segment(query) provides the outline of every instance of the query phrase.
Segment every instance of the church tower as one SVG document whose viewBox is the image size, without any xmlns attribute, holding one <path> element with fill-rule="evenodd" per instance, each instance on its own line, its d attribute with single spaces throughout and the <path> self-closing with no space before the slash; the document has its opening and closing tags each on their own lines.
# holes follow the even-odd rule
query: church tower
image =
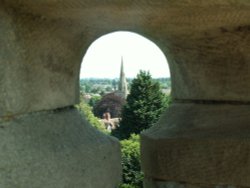
<svg viewBox="0 0 250 188">
<path fill-rule="evenodd" d="M 126 98 L 128 94 L 127 83 L 124 71 L 123 58 L 122 56 L 121 61 L 120 77 L 118 89 L 121 94 L 123 98 Z"/>
</svg>

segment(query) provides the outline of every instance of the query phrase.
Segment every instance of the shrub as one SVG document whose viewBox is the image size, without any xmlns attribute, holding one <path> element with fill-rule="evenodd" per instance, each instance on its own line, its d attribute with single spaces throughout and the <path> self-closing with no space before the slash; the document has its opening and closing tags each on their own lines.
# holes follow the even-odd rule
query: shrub
<svg viewBox="0 0 250 188">
<path fill-rule="evenodd" d="M 118 187 L 121 188 L 136 188 L 138 187 L 128 184 L 122 184 Z"/>
<path fill-rule="evenodd" d="M 126 140 L 123 140 L 119 143 L 121 143 L 122 160 L 123 176 L 123 184 L 119 187 L 124 188 L 141 188 L 143 183 L 142 181 L 143 179 L 143 173 L 141 172 L 140 159 L 140 148 L 139 135 L 132 134 L 130 138 Z"/>
<path fill-rule="evenodd" d="M 106 134 L 109 134 L 107 130 L 105 129 L 104 125 L 100 122 L 98 118 L 94 116 L 93 112 L 92 114 L 92 109 L 89 105 L 82 101 L 79 105 L 76 105 L 76 107 L 79 111 L 79 112 L 84 114 L 86 118 L 86 119 L 92 126 L 96 128 L 100 131 Z"/>
</svg>

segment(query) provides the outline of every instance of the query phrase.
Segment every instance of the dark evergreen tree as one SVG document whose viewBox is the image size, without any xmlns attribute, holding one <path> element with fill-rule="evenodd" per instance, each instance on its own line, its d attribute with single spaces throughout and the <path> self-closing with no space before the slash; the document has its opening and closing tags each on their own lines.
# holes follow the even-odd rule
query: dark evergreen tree
<svg viewBox="0 0 250 188">
<path fill-rule="evenodd" d="M 161 88 L 159 82 L 154 81 L 151 76 L 149 72 L 141 71 L 133 81 L 132 81 L 130 93 L 127 98 L 127 102 L 122 111 L 122 119 L 120 123 L 120 127 L 113 132 L 113 135 L 121 139 L 125 139 L 129 138 L 132 133 L 139 134 L 143 130 L 148 128 L 157 122 L 162 112 L 165 108 L 167 104 L 166 96 L 161 92 Z"/>
</svg>

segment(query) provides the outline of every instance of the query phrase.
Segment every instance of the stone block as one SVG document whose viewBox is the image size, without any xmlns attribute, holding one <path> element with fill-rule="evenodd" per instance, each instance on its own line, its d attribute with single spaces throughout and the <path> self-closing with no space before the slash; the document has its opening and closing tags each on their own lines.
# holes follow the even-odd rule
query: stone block
<svg viewBox="0 0 250 188">
<path fill-rule="evenodd" d="M 144 188 L 247 188 L 249 187 L 244 187 L 228 185 L 209 185 L 195 184 L 191 184 L 182 182 L 182 183 L 177 182 L 165 181 L 157 181 L 145 179 L 144 184 Z"/>
<path fill-rule="evenodd" d="M 173 104 L 163 115 L 158 123 L 150 129 L 142 133 L 141 143 L 142 160 L 142 164 L 146 177 L 153 179 L 165 181 L 171 180 L 179 182 L 187 182 L 191 184 L 216 185 L 220 184 L 225 185 L 229 185 L 246 186 L 250 185 L 250 180 L 248 175 L 250 174 L 250 130 L 249 126 L 250 116 L 250 105 L 204 104 Z"/>
<path fill-rule="evenodd" d="M 117 187 L 121 179 L 121 160 L 119 143 L 115 138 L 107 136 L 92 127 L 77 110 L 70 108 L 53 111 L 39 112 L 21 116 L 14 117 L 7 119 L 1 119 L 0 124 L 0 136 L 1 140 L 0 145 L 0 187 L 3 188 L 68 188 L 113 188 Z"/>
</svg>

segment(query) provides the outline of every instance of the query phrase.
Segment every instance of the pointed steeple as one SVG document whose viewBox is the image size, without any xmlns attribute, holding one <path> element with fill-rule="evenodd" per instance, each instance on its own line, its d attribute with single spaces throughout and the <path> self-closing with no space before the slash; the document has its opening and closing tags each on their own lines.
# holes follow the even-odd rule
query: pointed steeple
<svg viewBox="0 0 250 188">
<path fill-rule="evenodd" d="M 124 98 L 126 98 L 128 93 L 127 87 L 127 83 L 124 71 L 123 58 L 122 56 L 121 58 L 121 63 L 120 76 L 119 85 L 118 89 L 122 94 Z"/>
</svg>

